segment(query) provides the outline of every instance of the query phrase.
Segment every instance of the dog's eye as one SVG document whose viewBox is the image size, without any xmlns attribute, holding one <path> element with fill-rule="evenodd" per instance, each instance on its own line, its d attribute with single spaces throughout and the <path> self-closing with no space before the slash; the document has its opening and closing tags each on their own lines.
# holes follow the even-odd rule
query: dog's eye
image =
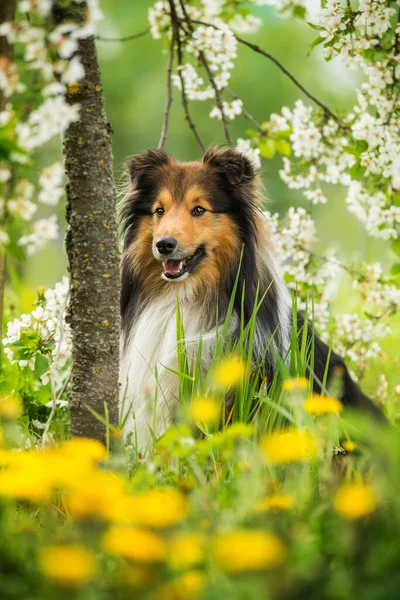
<svg viewBox="0 0 400 600">
<path fill-rule="evenodd" d="M 193 208 L 191 212 L 192 216 L 197 217 L 202 215 L 206 212 L 204 208 L 200 206 L 197 206 Z"/>
<path fill-rule="evenodd" d="M 155 211 L 155 213 L 158 217 L 162 217 L 164 214 L 164 209 L 162 208 L 157 208 Z"/>
</svg>

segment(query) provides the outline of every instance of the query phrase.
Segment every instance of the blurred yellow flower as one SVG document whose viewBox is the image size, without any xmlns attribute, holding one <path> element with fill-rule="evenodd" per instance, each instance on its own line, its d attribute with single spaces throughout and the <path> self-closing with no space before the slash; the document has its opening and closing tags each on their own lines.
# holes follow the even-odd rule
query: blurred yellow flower
<svg viewBox="0 0 400 600">
<path fill-rule="evenodd" d="M 305 400 L 304 405 L 304 410 L 309 413 L 317 415 L 332 413 L 339 413 L 343 408 L 342 403 L 337 399 L 333 397 L 325 396 L 321 396 L 317 394 L 314 394 Z"/>
<path fill-rule="evenodd" d="M 210 424 L 215 422 L 218 420 L 220 411 L 219 408 L 218 403 L 213 399 L 205 397 L 198 397 L 200 398 L 193 399 L 188 408 L 190 418 L 195 422 L 201 422 L 206 424 Z"/>
<path fill-rule="evenodd" d="M 179 490 L 172 488 L 161 488 L 147 491 L 139 495 L 131 497 L 129 509 L 131 517 L 138 525 L 154 528 L 165 528 L 175 524 L 185 517 L 187 510 L 187 501 L 185 497 Z"/>
<path fill-rule="evenodd" d="M 97 440 L 89 438 L 74 438 L 58 446 L 58 450 L 62 455 L 72 459 L 75 459 L 79 462 L 84 461 L 92 462 L 105 460 L 107 457 L 107 451 L 104 445 Z"/>
<path fill-rule="evenodd" d="M 262 531 L 239 529 L 216 534 L 212 542 L 212 554 L 217 564 L 224 570 L 230 572 L 240 572 L 254 570 L 262 570 L 268 568 L 272 568 L 278 565 L 283 561 L 285 554 L 285 546 L 278 537 L 273 534 Z"/>
<path fill-rule="evenodd" d="M 0 496 L 10 499 L 28 501 L 35 503 L 40 503 L 50 500 L 52 494 L 53 482 L 50 474 L 45 469 L 41 472 L 35 469 L 31 470 L 15 469 L 11 468 L 0 473 Z"/>
<path fill-rule="evenodd" d="M 341 444 L 344 449 L 348 452 L 353 452 L 357 447 L 357 446 L 356 442 L 350 440 L 346 440 Z"/>
<path fill-rule="evenodd" d="M 281 464 L 293 462 L 298 462 L 315 458 L 317 449 L 315 440 L 307 430 L 288 429 L 290 430 L 282 430 L 273 432 L 263 437 L 260 442 L 260 448 L 264 456 L 267 460 L 277 464 Z"/>
<path fill-rule="evenodd" d="M 298 378 L 294 378 L 285 380 L 282 385 L 282 389 L 289 392 L 307 389 L 309 385 L 309 381 L 304 377 L 300 377 Z"/>
<path fill-rule="evenodd" d="M 21 399 L 17 396 L 13 394 L 3 394 L 3 392 L 0 396 L 0 418 L 11 419 L 15 419 L 19 417 L 22 413 L 23 408 Z"/>
<path fill-rule="evenodd" d="M 160 600 L 194 600 L 199 597 L 203 589 L 205 581 L 205 574 L 199 571 L 193 570 L 185 573 L 167 583 L 159 588 L 156 598 Z"/>
<path fill-rule="evenodd" d="M 98 471 L 93 470 L 75 482 L 71 489 L 64 494 L 64 504 L 68 513 L 76 518 L 81 519 L 92 517 L 97 517 L 113 521 L 120 521 L 129 520 L 129 507 L 130 497 L 124 492 L 125 482 L 122 476 L 115 475 L 114 473 Z"/>
<path fill-rule="evenodd" d="M 268 511 L 272 509 L 280 510 L 284 510 L 291 509 L 294 505 L 293 498 L 289 495 L 282 495 L 276 494 L 259 499 L 256 503 L 254 507 L 254 512 L 259 513 Z"/>
<path fill-rule="evenodd" d="M 161 562 L 167 557 L 167 544 L 158 534 L 142 529 L 131 527 L 113 526 L 102 536 L 102 547 L 107 553 L 144 563 L 154 563 Z"/>
<path fill-rule="evenodd" d="M 78 586 L 87 582 L 91 579 L 95 570 L 96 564 L 94 557 L 89 551 L 82 546 L 78 545 L 61 545 L 59 546 L 49 546 L 42 549 L 39 553 L 39 566 L 44 575 L 61 585 L 68 586 Z"/>
<path fill-rule="evenodd" d="M 242 381 L 245 376 L 246 370 L 245 362 L 241 358 L 234 356 L 230 356 L 218 363 L 215 367 L 212 380 L 215 387 L 222 389 L 237 385 Z"/>
<path fill-rule="evenodd" d="M 373 489 L 369 486 L 363 483 L 348 483 L 341 486 L 338 490 L 335 495 L 333 504 L 336 512 L 341 516 L 348 519 L 359 519 L 369 514 L 375 510 L 376 506 L 376 498 Z"/>
<path fill-rule="evenodd" d="M 176 570 L 182 570 L 196 566 L 198 566 L 203 560 L 205 552 L 205 541 L 204 537 L 196 533 L 187 533 L 175 537 L 169 542 L 168 563 L 171 569 Z"/>
</svg>

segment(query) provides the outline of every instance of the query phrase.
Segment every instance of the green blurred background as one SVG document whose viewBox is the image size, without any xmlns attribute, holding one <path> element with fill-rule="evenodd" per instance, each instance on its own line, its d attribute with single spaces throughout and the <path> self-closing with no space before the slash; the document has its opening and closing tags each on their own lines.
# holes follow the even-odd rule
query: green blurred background
<svg viewBox="0 0 400 600">
<path fill-rule="evenodd" d="M 108 114 L 113 130 L 114 166 L 116 179 L 121 185 L 124 162 L 130 155 L 158 145 L 165 103 L 167 52 L 163 40 L 154 40 L 149 34 L 141 38 L 121 43 L 98 41 L 98 50 Z M 307 57 L 315 32 L 302 21 L 279 18 L 269 7 L 258 7 L 253 11 L 263 18 L 263 26 L 257 34 L 248 34 L 244 36 L 263 47 L 275 56 L 316 96 L 333 108 L 352 108 L 355 88 L 359 82 L 355 73 L 348 70 L 337 61 L 325 63 L 318 47 Z M 282 106 L 292 106 L 296 99 L 301 98 L 308 102 L 300 90 L 271 62 L 241 45 L 230 88 L 243 99 L 245 107 L 260 121 L 267 120 L 271 112 L 279 112 Z M 345 209 L 343 192 L 338 188 L 330 188 L 329 193 L 329 205 L 315 208 L 321 247 L 332 245 L 337 248 L 343 260 L 359 259 L 384 261 L 389 252 L 385 245 L 367 238 L 357 220 Z M 119 37 L 131 35 L 147 28 L 147 11 L 153 2 L 146 0 L 102 0 L 101 5 L 106 16 L 97 33 L 104 37 Z M 66 263 L 61 236 L 59 243 L 54 243 L 31 258 L 22 266 L 28 297 L 38 285 L 52 285 L 65 274 Z M 178 90 L 174 90 L 174 98 L 166 149 L 180 160 L 200 159 L 201 152 L 184 118 Z M 299 192 L 289 190 L 279 177 L 281 160 L 278 156 L 273 161 L 263 161 L 263 173 L 271 210 L 282 213 L 291 205 L 298 206 L 306 202 Z M 207 144 L 225 143 L 221 122 L 207 118 L 212 106 L 212 101 L 192 103 L 192 113 L 203 138 Z M 52 163 L 61 153 L 59 141 L 55 141 L 37 156 L 37 167 Z M 234 139 L 245 137 L 249 124 L 242 116 L 233 121 L 231 129 Z M 63 206 L 59 206 L 60 223 L 64 224 Z"/>
</svg>

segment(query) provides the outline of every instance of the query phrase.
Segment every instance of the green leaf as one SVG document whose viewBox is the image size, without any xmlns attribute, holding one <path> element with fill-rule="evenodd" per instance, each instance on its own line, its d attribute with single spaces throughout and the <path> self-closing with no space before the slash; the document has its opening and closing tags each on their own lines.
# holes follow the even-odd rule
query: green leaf
<svg viewBox="0 0 400 600">
<path fill-rule="evenodd" d="M 41 354 L 37 354 L 35 361 L 35 368 L 34 370 L 35 374 L 38 378 L 42 375 L 48 371 L 49 363 L 47 358 Z"/>
<path fill-rule="evenodd" d="M 391 246 L 391 250 L 398 256 L 400 256 L 400 237 L 392 241 Z"/>
<path fill-rule="evenodd" d="M 275 155 L 275 145 L 274 140 L 268 138 L 266 139 L 265 139 L 260 143 L 259 148 L 261 156 L 268 159 L 272 159 Z"/>
<path fill-rule="evenodd" d="M 368 143 L 364 140 L 357 140 L 356 143 L 356 148 L 357 152 L 362 153 L 368 150 Z"/>
<path fill-rule="evenodd" d="M 396 263 L 391 267 L 391 271 L 390 271 L 392 275 L 400 275 L 400 263 Z"/>
<path fill-rule="evenodd" d="M 359 179 L 363 177 L 365 173 L 366 169 L 366 168 L 362 166 L 359 162 L 356 162 L 351 168 L 349 172 L 352 179 Z"/>
<path fill-rule="evenodd" d="M 393 195 L 392 199 L 392 203 L 396 206 L 400 206 L 400 193 L 397 193 Z"/>
<path fill-rule="evenodd" d="M 281 154 L 288 157 L 291 155 L 291 150 L 292 152 L 291 146 L 289 142 L 283 139 L 277 139 L 275 142 L 275 149 Z"/>
<path fill-rule="evenodd" d="M 308 51 L 307 56 L 310 56 L 311 53 L 314 48 L 318 45 L 319 45 L 325 41 L 325 38 L 318 36 L 319 37 L 315 38 L 311 44 L 309 52 Z"/>
<path fill-rule="evenodd" d="M 308 21 L 306 21 L 307 25 L 313 29 L 314 30 L 323 31 L 324 29 L 323 27 L 319 26 Z"/>
<path fill-rule="evenodd" d="M 246 129 L 246 134 L 253 137 L 254 136 L 258 135 L 258 131 L 253 129 L 248 129 L 247 131 Z"/>
<path fill-rule="evenodd" d="M 349 154 L 351 154 L 355 156 L 358 154 L 355 148 L 350 146 L 344 146 L 343 149 L 343 151 Z"/>
<path fill-rule="evenodd" d="M 300 6 L 296 5 L 293 10 L 293 16 L 302 19 L 303 21 L 306 15 L 306 9 L 304 6 Z"/>
</svg>

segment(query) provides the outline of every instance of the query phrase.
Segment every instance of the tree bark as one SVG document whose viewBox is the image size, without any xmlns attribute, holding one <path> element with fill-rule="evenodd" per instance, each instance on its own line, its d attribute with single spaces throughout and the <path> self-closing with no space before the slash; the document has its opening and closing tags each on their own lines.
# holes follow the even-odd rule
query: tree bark
<svg viewBox="0 0 400 600">
<path fill-rule="evenodd" d="M 3 337 L 3 318 L 4 300 L 6 273 L 6 251 L 0 249 L 0 350 L 1 348 L 1 341 Z M 16 0 L 0 0 L 0 24 L 15 20 L 16 8 Z M 12 61 L 14 52 L 14 45 L 9 43 L 6 36 L 0 36 L 0 60 L 4 61 L 5 65 Z M 0 112 L 4 111 L 8 100 L 0 88 Z M 5 223 L 5 214 L 2 214 L 0 218 L 0 223 L 3 227 Z"/>
<path fill-rule="evenodd" d="M 73 345 L 70 393 L 71 430 L 73 436 L 94 438 L 104 441 L 105 427 L 93 414 L 91 410 L 104 417 L 108 408 L 109 422 L 114 425 L 118 422 L 118 386 L 120 321 L 119 304 L 120 289 L 119 268 L 118 235 L 116 212 L 116 194 L 113 174 L 110 126 L 106 119 L 104 99 L 94 39 L 90 37 L 79 41 L 78 53 L 85 70 L 85 78 L 76 84 L 68 86 L 67 101 L 72 104 L 78 103 L 80 107 L 80 120 L 70 125 L 64 136 L 64 152 L 66 172 L 69 180 L 67 187 L 67 216 L 68 226 L 66 241 L 71 284 L 69 320 L 71 324 Z M 57 7 L 54 12 L 57 23 L 84 18 L 85 4 L 75 6 L 73 10 Z"/>
</svg>

